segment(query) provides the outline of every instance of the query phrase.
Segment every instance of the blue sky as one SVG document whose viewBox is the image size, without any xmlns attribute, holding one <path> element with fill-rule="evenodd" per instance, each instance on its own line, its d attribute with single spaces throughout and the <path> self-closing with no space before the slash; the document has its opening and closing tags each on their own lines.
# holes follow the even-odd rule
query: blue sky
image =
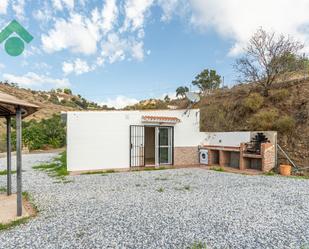
<svg viewBox="0 0 309 249">
<path fill-rule="evenodd" d="M 0 0 L 0 29 L 14 19 L 18 21 L 36 38 L 26 48 L 22 56 L 12 57 L 6 54 L 1 43 L 0 56 L 0 79 L 19 83 L 21 87 L 46 90 L 53 88 L 67 87 L 93 101 L 119 107 L 134 103 L 139 100 L 153 97 L 159 98 L 167 94 L 173 96 L 176 88 L 183 85 L 189 86 L 195 75 L 205 68 L 215 68 L 225 79 L 225 84 L 232 86 L 237 78 L 233 71 L 232 65 L 236 57 L 240 55 L 251 34 L 260 27 L 280 33 L 288 34 L 307 44 L 309 40 L 309 0 L 292 1 L 288 0 L 160 0 L 107 0 L 103 1 L 87 0 Z M 280 14 L 277 10 L 279 3 L 281 8 Z M 307 45 L 304 52 L 308 52 Z"/>
</svg>

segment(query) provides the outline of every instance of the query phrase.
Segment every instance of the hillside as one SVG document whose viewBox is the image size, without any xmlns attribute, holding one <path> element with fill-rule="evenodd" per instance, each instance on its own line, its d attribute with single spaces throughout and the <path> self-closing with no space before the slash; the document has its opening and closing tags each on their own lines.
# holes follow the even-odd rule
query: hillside
<svg viewBox="0 0 309 249">
<path fill-rule="evenodd" d="M 37 112 L 27 117 L 25 120 L 29 120 L 34 119 L 39 121 L 40 120 L 52 117 L 54 114 L 58 114 L 63 111 L 84 110 L 103 110 L 110 109 L 105 106 L 100 106 L 93 102 L 90 102 L 81 96 L 72 94 L 71 89 L 60 89 L 48 91 L 37 91 L 23 88 L 19 88 L 16 84 L 2 83 L 0 81 L 0 91 L 12 95 L 30 102 L 39 106 L 40 108 Z M 4 119 L 0 119 L 0 148 L 4 140 L 5 128 Z"/>
<path fill-rule="evenodd" d="M 239 131 L 262 130 L 278 130 L 278 142 L 291 157 L 299 166 L 309 166 L 309 80 L 297 80 L 288 82 L 275 84 L 272 88 L 269 97 L 264 97 L 260 95 L 261 89 L 257 86 L 253 84 L 241 85 L 236 86 L 231 89 L 220 89 L 209 96 L 203 97 L 198 106 L 201 110 L 201 129 L 204 131 Z"/>
<path fill-rule="evenodd" d="M 51 117 L 54 113 L 60 113 L 61 111 L 82 110 L 95 110 L 110 109 L 105 106 L 102 107 L 93 102 L 89 102 L 81 96 L 72 94 L 71 89 L 60 89 L 48 91 L 37 91 L 29 89 L 20 88 L 14 84 L 4 83 L 0 83 L 0 91 L 7 93 L 30 102 L 39 106 L 40 110 L 26 119 L 35 119 L 39 120 L 45 118 Z"/>
<path fill-rule="evenodd" d="M 299 80 L 297 79 L 286 82 L 276 83 L 272 88 L 268 97 L 263 97 L 260 93 L 263 91 L 256 84 L 243 84 L 235 86 L 230 89 L 226 88 L 217 90 L 206 96 L 202 97 L 200 102 L 193 107 L 201 108 L 201 130 L 207 132 L 212 132 L 274 130 L 278 132 L 278 143 L 299 166 L 305 166 L 309 167 L 309 80 Z M 177 99 L 166 102 L 161 100 L 144 100 L 135 105 L 124 108 L 130 110 L 149 109 L 174 109 L 175 107 L 179 109 L 187 108 L 190 105 L 186 99 Z M 280 162 L 285 163 L 286 159 L 279 155 Z"/>
</svg>

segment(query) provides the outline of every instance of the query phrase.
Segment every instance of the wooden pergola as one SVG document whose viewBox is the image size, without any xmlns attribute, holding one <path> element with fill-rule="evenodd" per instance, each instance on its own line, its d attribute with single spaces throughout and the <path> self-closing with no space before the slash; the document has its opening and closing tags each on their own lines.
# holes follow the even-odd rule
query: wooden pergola
<svg viewBox="0 0 309 249">
<path fill-rule="evenodd" d="M 22 216 L 22 118 L 23 118 L 37 111 L 39 107 L 33 104 L 27 102 L 23 100 L 17 98 L 11 95 L 0 92 L 0 117 L 5 118 L 6 120 L 6 130 L 7 160 L 7 195 L 12 195 L 11 166 L 11 118 L 16 116 L 16 170 L 17 178 L 16 176 L 17 188 L 17 216 Z"/>
</svg>

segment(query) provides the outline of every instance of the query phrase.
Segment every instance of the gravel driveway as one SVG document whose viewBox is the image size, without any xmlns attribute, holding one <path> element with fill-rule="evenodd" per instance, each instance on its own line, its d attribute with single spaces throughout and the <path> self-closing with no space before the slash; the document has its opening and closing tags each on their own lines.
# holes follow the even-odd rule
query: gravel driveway
<svg viewBox="0 0 309 249">
<path fill-rule="evenodd" d="M 41 249 L 48 248 L 56 249 L 63 248 L 188 248 L 195 242 L 205 242 L 209 248 L 309 248 L 309 180 L 291 179 L 266 176 L 249 176 L 195 169 L 186 169 L 109 174 L 105 176 L 99 175 L 87 175 L 68 177 L 74 182 L 63 184 L 41 172 L 32 170 L 32 166 L 41 162 L 51 160 L 56 154 L 23 155 L 24 169 L 24 190 L 32 194 L 40 211 L 37 217 L 25 224 L 7 231 L 0 231 L 0 248 L 37 248 Z M 6 176 L 0 176 L 0 187 L 5 186 Z M 0 169 L 4 168 L 5 159 L 0 159 Z"/>
</svg>

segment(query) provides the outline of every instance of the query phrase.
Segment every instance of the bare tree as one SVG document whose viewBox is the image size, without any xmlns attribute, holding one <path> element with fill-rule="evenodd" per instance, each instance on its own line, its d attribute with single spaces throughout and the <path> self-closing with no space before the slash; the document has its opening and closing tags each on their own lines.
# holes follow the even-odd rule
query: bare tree
<svg viewBox="0 0 309 249">
<path fill-rule="evenodd" d="M 299 67 L 299 62 L 304 59 L 299 54 L 304 45 L 294 40 L 291 37 L 282 35 L 277 36 L 273 31 L 269 33 L 260 28 L 251 38 L 245 50 L 245 54 L 241 58 L 237 59 L 234 68 L 238 72 L 240 81 L 248 83 L 253 82 L 260 84 L 263 88 L 263 95 L 268 97 L 268 93 L 271 86 L 276 80 L 287 73 L 294 71 L 296 67 Z"/>
</svg>

